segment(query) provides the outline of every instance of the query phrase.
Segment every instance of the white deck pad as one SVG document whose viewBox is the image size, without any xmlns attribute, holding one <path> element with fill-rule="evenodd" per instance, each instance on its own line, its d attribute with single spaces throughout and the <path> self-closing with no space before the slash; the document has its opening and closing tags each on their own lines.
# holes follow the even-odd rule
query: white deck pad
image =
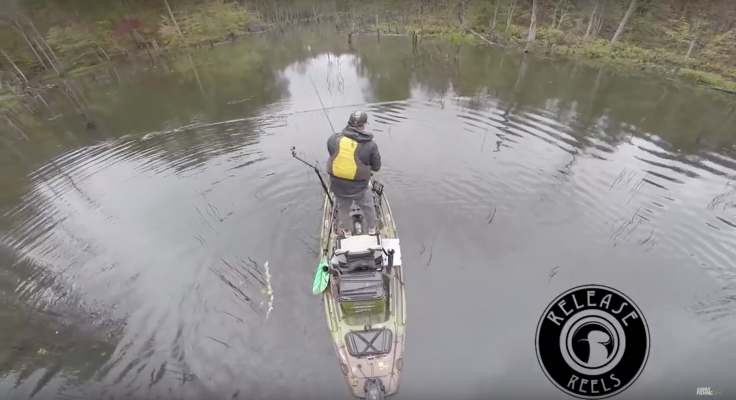
<svg viewBox="0 0 736 400">
<path fill-rule="evenodd" d="M 348 251 L 364 251 L 370 248 L 374 248 L 378 246 L 378 242 L 376 236 L 370 235 L 358 235 L 346 238 L 340 239 L 340 249 Z"/>
</svg>

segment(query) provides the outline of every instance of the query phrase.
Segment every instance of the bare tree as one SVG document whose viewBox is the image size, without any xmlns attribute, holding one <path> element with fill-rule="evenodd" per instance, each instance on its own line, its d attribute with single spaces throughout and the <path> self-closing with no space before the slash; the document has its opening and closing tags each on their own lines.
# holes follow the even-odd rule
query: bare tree
<svg viewBox="0 0 736 400">
<path fill-rule="evenodd" d="M 563 21 L 567 19 L 567 13 L 565 12 L 567 4 L 567 0 L 562 0 L 554 3 L 555 7 L 552 17 L 552 21 L 551 28 L 554 29 L 559 29 Z M 559 11 L 559 18 L 558 15 L 558 9 Z"/>
<path fill-rule="evenodd" d="M 595 38 L 598 34 L 603 24 L 605 13 L 606 2 L 601 0 L 593 0 L 593 6 L 584 38 L 585 41 Z"/>
<path fill-rule="evenodd" d="M 680 18 L 680 19 L 684 19 L 687 15 L 688 11 L 688 8 L 690 4 L 690 0 L 684 0 L 681 11 Z"/>
<path fill-rule="evenodd" d="M 419 14 L 420 22 L 419 20 L 420 26 L 420 34 L 423 34 L 424 20 L 424 12 L 426 4 L 425 0 L 422 0 L 420 4 Z"/>
<path fill-rule="evenodd" d="M 19 11 L 11 1 L 7 0 L 0 0 L 0 25 L 4 25 L 9 27 L 16 31 L 24 40 L 28 47 L 35 56 L 39 63 L 44 69 L 49 70 L 49 68 L 32 43 L 20 22 Z"/>
<path fill-rule="evenodd" d="M 525 51 L 529 51 L 532 50 L 536 39 L 537 25 L 538 0 L 533 0 L 531 19 L 527 41 Z"/>
<path fill-rule="evenodd" d="M 501 0 L 496 0 L 495 3 L 494 13 L 492 21 L 490 26 L 490 30 L 491 32 L 495 32 L 496 24 L 497 20 L 498 10 Z"/>
<path fill-rule="evenodd" d="M 687 53 L 684 60 L 687 61 L 691 58 L 693 52 L 701 33 L 703 26 L 705 25 L 703 21 L 699 19 L 695 19 L 691 24 L 691 29 L 690 29 L 692 36 L 688 49 Z"/>
<path fill-rule="evenodd" d="M 610 47 L 614 48 L 621 34 L 622 34 L 627 22 L 633 14 L 636 9 L 637 5 L 637 0 L 631 0 L 629 7 L 619 25 L 610 43 Z"/>
<path fill-rule="evenodd" d="M 513 20 L 513 14 L 516 4 L 517 0 L 513 0 L 509 8 L 509 10 L 507 14 L 506 23 L 506 28 L 504 34 L 505 35 L 507 35 L 511 24 Z"/>
<path fill-rule="evenodd" d="M 166 6 L 169 14 L 176 28 L 179 35 L 183 41 L 184 37 L 175 18 L 167 0 L 164 0 Z"/>
<path fill-rule="evenodd" d="M 467 22 L 468 4 L 470 0 L 462 0 L 459 5 L 458 17 L 460 24 L 460 32 L 463 34 L 467 32 Z"/>
<path fill-rule="evenodd" d="M 16 64 L 7 54 L 4 50 L 0 49 L 0 51 L 7 60 L 17 72 L 23 79 L 26 83 L 28 83 L 28 79 L 26 77 Z"/>
<path fill-rule="evenodd" d="M 40 34 L 32 20 L 28 17 L 20 13 L 15 13 L 15 22 L 20 30 L 20 25 L 17 19 L 21 19 L 25 21 L 27 25 L 31 27 L 32 31 L 37 35 L 41 42 L 40 44 L 35 38 L 34 40 L 38 46 L 41 51 L 48 60 L 56 72 L 60 75 L 58 68 L 55 66 L 57 65 L 61 66 L 63 64 L 61 62 L 51 47 L 46 41 L 44 36 Z M 44 50 L 44 46 L 46 47 L 53 58 L 56 62 L 56 65 L 46 53 Z"/>
</svg>

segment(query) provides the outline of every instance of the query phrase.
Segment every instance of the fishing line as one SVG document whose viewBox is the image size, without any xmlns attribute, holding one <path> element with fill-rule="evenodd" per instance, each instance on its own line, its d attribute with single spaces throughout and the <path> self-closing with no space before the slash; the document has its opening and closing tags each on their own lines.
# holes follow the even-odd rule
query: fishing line
<svg viewBox="0 0 736 400">
<path fill-rule="evenodd" d="M 309 79 L 317 96 L 322 107 L 322 109 L 326 117 L 331 128 L 333 133 L 335 133 L 336 132 L 332 123 L 329 117 L 326 107 L 325 107 L 320 95 L 319 94 L 315 84 L 312 79 L 309 75 Z"/>
</svg>

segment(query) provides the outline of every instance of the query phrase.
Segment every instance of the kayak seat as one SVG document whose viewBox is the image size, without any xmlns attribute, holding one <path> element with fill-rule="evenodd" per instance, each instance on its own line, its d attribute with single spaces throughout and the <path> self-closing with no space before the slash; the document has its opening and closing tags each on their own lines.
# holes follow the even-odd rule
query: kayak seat
<svg viewBox="0 0 736 400">
<path fill-rule="evenodd" d="M 373 252 L 369 250 L 369 251 L 362 252 L 355 254 L 346 254 L 346 264 L 343 268 L 347 269 L 347 273 L 353 273 L 359 271 L 374 271 L 382 268 L 382 258 L 376 259 Z"/>
<path fill-rule="evenodd" d="M 335 250 L 335 258 L 339 270 L 345 273 L 352 273 L 357 271 L 374 270 L 381 270 L 383 262 L 383 248 L 380 244 L 380 237 L 376 235 L 360 235 L 342 239 L 338 242 L 338 249 Z"/>
</svg>

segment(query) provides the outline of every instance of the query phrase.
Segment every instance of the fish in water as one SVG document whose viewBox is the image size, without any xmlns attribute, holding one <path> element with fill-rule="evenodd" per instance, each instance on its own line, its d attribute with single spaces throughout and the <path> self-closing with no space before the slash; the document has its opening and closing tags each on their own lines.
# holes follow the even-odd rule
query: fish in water
<svg viewBox="0 0 736 400">
<path fill-rule="evenodd" d="M 270 314 L 273 309 L 273 299 L 274 301 L 273 289 L 271 285 L 271 276 L 269 267 L 269 263 L 267 260 L 264 265 L 265 275 L 265 284 L 263 290 L 262 288 L 262 293 L 267 295 L 269 297 L 268 308 L 266 312 L 266 320 L 270 315 Z M 264 304 L 261 302 L 261 306 Z"/>
<path fill-rule="evenodd" d="M 84 113 L 80 113 L 85 122 L 86 128 L 89 130 L 95 130 L 97 127 L 96 123 L 93 121 L 87 118 L 87 117 Z"/>
</svg>

